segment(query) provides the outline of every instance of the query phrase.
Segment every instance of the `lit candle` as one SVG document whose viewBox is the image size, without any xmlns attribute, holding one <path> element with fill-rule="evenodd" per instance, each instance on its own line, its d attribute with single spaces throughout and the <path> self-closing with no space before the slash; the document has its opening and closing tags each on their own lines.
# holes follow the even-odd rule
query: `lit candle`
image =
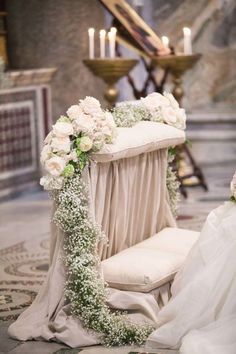
<svg viewBox="0 0 236 354">
<path fill-rule="evenodd" d="M 111 37 L 111 57 L 114 58 L 115 56 L 115 49 L 116 37 L 117 29 L 115 27 L 111 27 L 110 31 L 112 34 L 113 35 L 109 37 Z"/>
<path fill-rule="evenodd" d="M 112 31 L 108 32 L 109 46 L 110 57 L 113 58 L 115 57 L 115 41 L 114 32 L 110 32 Z"/>
<path fill-rule="evenodd" d="M 94 32 L 95 32 L 94 28 L 90 28 L 88 29 L 89 41 L 89 57 L 90 59 L 94 59 Z"/>
<path fill-rule="evenodd" d="M 117 29 L 114 27 L 111 27 L 110 31 L 113 33 L 114 33 L 115 36 L 117 32 Z"/>
<path fill-rule="evenodd" d="M 162 36 L 162 42 L 165 47 L 165 48 L 169 48 L 169 38 L 166 36 Z"/>
<path fill-rule="evenodd" d="M 100 33 L 100 57 L 103 58 L 105 57 L 105 41 L 106 31 L 103 29 L 101 29 L 99 35 Z"/>
<path fill-rule="evenodd" d="M 183 28 L 184 38 L 184 54 L 186 55 L 190 55 L 192 54 L 192 50 L 191 33 L 191 29 L 186 27 Z"/>
</svg>

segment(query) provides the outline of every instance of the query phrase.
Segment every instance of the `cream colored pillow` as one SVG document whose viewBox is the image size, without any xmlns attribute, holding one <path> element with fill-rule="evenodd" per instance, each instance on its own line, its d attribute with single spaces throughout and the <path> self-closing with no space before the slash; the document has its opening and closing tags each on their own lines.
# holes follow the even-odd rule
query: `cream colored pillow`
<svg viewBox="0 0 236 354">
<path fill-rule="evenodd" d="M 148 292 L 160 286 L 173 279 L 176 273 L 180 268 L 185 260 L 189 251 L 198 238 L 199 233 L 194 231 L 174 228 L 167 228 L 150 238 L 113 256 L 102 262 L 102 267 L 105 279 L 108 283 L 110 287 L 116 288 L 121 290 L 145 292 Z"/>
<path fill-rule="evenodd" d="M 131 128 L 118 128 L 118 135 L 116 139 L 114 144 L 109 144 L 105 145 L 103 149 L 99 152 L 93 155 L 94 160 L 98 162 L 106 162 L 136 156 L 142 153 L 150 152 L 156 150 L 165 148 L 183 143 L 185 140 L 185 135 L 184 131 L 175 128 L 171 126 L 165 124 L 147 121 L 141 121 Z"/>
</svg>

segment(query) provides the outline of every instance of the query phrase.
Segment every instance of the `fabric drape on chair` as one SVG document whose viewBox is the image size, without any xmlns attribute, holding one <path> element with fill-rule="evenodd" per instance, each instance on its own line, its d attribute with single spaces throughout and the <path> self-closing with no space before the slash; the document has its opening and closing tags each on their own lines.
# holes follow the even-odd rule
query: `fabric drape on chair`
<svg viewBox="0 0 236 354">
<path fill-rule="evenodd" d="M 101 259 L 107 258 L 125 248 L 137 243 L 154 234 L 166 226 L 175 226 L 175 222 L 170 210 L 166 186 L 167 150 L 159 150 L 133 157 L 105 163 L 92 164 L 88 175 L 91 195 L 91 214 L 95 213 L 96 221 L 101 224 L 109 239 L 109 248 L 100 247 Z M 63 251 L 64 234 L 52 223 L 50 251 L 50 267 L 46 280 L 34 302 L 9 328 L 9 334 L 18 340 L 42 339 L 62 342 L 72 347 L 86 346 L 100 343 L 100 337 L 86 330 L 79 319 L 73 317 L 70 313 L 70 304 L 66 302 L 64 297 L 65 269 L 62 259 Z M 170 285 L 169 283 L 157 289 L 153 294 L 148 294 L 110 289 L 108 304 L 113 308 L 127 310 L 131 318 L 138 321 L 144 321 L 155 322 L 160 308 L 167 303 Z"/>
<path fill-rule="evenodd" d="M 162 149 L 133 157 L 104 163 L 92 164 L 90 171 L 91 198 L 95 212 L 95 217 L 98 222 L 102 224 L 102 227 L 109 239 L 109 246 L 105 247 L 101 246 L 99 251 L 102 259 L 106 259 L 122 250 L 142 241 L 158 232 L 167 226 L 175 226 L 175 222 L 168 203 L 168 197 L 166 187 L 166 183 L 167 153 L 166 149 Z"/>
</svg>

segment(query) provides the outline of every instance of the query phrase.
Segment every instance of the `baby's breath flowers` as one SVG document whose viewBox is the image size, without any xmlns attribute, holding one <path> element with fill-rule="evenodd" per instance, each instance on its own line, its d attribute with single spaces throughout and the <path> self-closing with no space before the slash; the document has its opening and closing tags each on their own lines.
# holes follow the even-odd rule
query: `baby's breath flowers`
<svg viewBox="0 0 236 354">
<path fill-rule="evenodd" d="M 127 102 L 122 103 L 113 110 L 113 115 L 116 125 L 122 127 L 131 127 L 137 123 L 143 120 L 147 120 L 152 121 L 163 123 L 173 126 L 179 129 L 184 130 L 186 126 L 186 117 L 185 110 L 179 107 L 179 104 L 176 100 L 172 94 L 164 92 L 163 95 L 153 92 L 155 93 L 150 94 L 144 98 L 142 98 L 138 104 L 134 104 Z"/>
<path fill-rule="evenodd" d="M 90 153 L 98 151 L 107 143 L 112 143 L 117 133 L 116 126 L 125 127 L 130 127 L 142 120 L 147 120 L 175 125 L 182 130 L 185 124 L 184 115 L 172 95 L 151 94 L 141 101 L 141 105 L 136 106 L 125 103 L 110 112 L 102 110 L 99 101 L 92 97 L 87 97 L 69 108 L 66 116 L 61 116 L 55 124 L 45 140 L 41 155 L 41 162 L 47 174 L 41 178 L 40 182 L 46 190 L 50 190 L 56 206 L 53 221 L 64 233 L 65 237 L 64 247 L 65 253 L 64 260 L 67 271 L 67 278 L 65 286 L 65 295 L 71 305 L 71 313 L 81 319 L 85 327 L 100 334 L 102 342 L 108 346 L 119 345 L 142 345 L 154 328 L 147 324 L 137 324 L 131 321 L 124 313 L 111 310 L 107 304 L 107 287 L 100 273 L 100 262 L 97 250 L 98 243 L 107 239 L 101 228 L 91 217 L 89 205 L 88 178 L 85 178 L 89 163 Z M 167 172 L 167 182 L 172 210 L 176 209 L 178 181 L 169 164 Z"/>
<path fill-rule="evenodd" d="M 99 241 L 106 240 L 105 234 L 101 231 L 101 226 L 96 223 L 90 218 L 88 201 L 88 185 L 82 180 L 81 172 L 70 179 L 67 179 L 63 187 L 60 191 L 54 191 L 52 195 L 56 203 L 56 209 L 53 220 L 57 224 L 59 228 L 65 232 L 65 240 L 64 244 L 65 252 L 65 264 L 67 268 L 67 278 L 65 294 L 71 304 L 71 311 L 74 316 L 78 316 L 83 322 L 86 328 L 97 332 L 101 334 L 103 343 L 109 346 L 131 344 L 143 344 L 153 329 L 150 325 L 136 324 L 130 321 L 125 314 L 110 310 L 107 304 L 107 295 L 106 286 L 99 272 L 99 258 L 97 254 L 97 246 Z"/>
</svg>

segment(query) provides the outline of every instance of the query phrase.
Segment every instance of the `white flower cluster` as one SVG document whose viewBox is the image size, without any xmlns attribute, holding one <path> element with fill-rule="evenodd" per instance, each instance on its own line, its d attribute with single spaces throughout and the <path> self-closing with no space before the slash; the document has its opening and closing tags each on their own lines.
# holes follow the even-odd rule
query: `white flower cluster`
<svg viewBox="0 0 236 354">
<path fill-rule="evenodd" d="M 105 238 L 100 226 L 92 221 L 89 216 L 89 203 L 88 186 L 82 179 L 81 172 L 70 179 L 66 180 L 65 184 L 60 191 L 53 191 L 53 196 L 56 203 L 56 209 L 53 220 L 65 234 L 65 262 L 68 275 L 66 285 L 65 294 L 70 303 L 72 314 L 82 320 L 85 327 L 101 334 L 101 339 L 107 346 L 116 345 L 126 345 L 143 344 L 149 335 L 154 329 L 148 325 L 138 325 L 130 321 L 124 314 L 115 312 L 110 309 L 107 304 L 107 296 L 106 285 L 103 280 L 99 271 L 100 267 L 100 261 L 97 252 L 97 246 L 99 241 Z"/>
<path fill-rule="evenodd" d="M 166 184 L 168 192 L 169 197 L 169 201 L 172 212 L 175 217 L 177 217 L 177 211 L 178 203 L 180 199 L 180 195 L 179 190 L 180 183 L 177 177 L 176 171 L 173 168 L 172 164 L 174 160 L 175 156 L 175 150 L 171 148 L 169 148 L 168 153 L 168 161 L 166 175 Z"/>
<path fill-rule="evenodd" d="M 111 113 L 102 110 L 99 101 L 92 97 L 87 97 L 83 100 L 80 100 L 79 104 L 71 106 L 67 111 L 67 116 L 62 116 L 58 119 L 51 132 L 49 133 L 44 142 L 45 143 L 41 153 L 41 162 L 47 173 L 47 175 L 41 178 L 40 183 L 46 190 L 61 189 L 67 177 L 72 177 L 76 170 L 82 170 L 86 164 L 89 152 L 94 152 L 100 150 L 104 144 L 112 142 L 116 134 L 116 126 Z"/>
<path fill-rule="evenodd" d="M 141 104 L 150 112 L 152 117 L 158 118 L 161 121 L 167 124 L 175 127 L 182 130 L 186 129 L 186 117 L 185 110 L 179 107 L 179 104 L 172 94 L 164 92 L 163 96 L 162 94 L 153 92 L 146 97 L 141 99 Z"/>
<path fill-rule="evenodd" d="M 163 95 L 156 93 L 152 93 L 147 96 L 143 98 L 136 104 L 125 102 L 117 107 L 113 111 L 113 116 L 117 126 L 120 127 L 132 127 L 137 123 L 144 120 L 151 121 L 168 124 L 182 130 L 186 129 L 186 117 L 185 110 L 179 107 L 179 104 L 171 93 L 166 93 L 166 91 Z"/>
<path fill-rule="evenodd" d="M 236 172 L 235 172 L 232 180 L 230 185 L 231 193 L 231 200 L 236 202 Z"/>
</svg>

